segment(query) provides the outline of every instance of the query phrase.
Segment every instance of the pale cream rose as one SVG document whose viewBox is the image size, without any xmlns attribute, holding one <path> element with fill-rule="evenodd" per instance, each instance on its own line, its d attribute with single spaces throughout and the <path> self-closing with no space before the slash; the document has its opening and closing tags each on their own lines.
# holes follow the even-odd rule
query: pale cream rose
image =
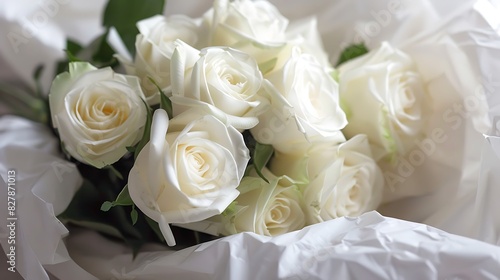
<svg viewBox="0 0 500 280">
<path fill-rule="evenodd" d="M 388 42 L 383 42 L 379 48 L 375 49 L 364 55 L 344 63 L 338 67 L 341 102 L 348 115 L 348 124 L 343 131 L 347 139 L 363 132 L 368 136 L 376 161 L 383 158 L 394 160 L 396 156 L 405 154 L 415 145 L 415 141 L 423 137 L 423 129 L 429 114 L 426 110 L 427 92 L 412 58 L 400 50 L 393 47 Z"/>
<path fill-rule="evenodd" d="M 242 134 L 232 127 L 228 127 L 211 115 L 202 115 L 194 110 L 185 112 L 169 121 L 167 113 L 161 109 L 157 109 L 153 116 L 150 141 L 140 152 L 129 175 L 128 182 L 128 187 L 130 195 L 135 204 L 144 214 L 159 223 L 160 229 L 169 245 L 175 245 L 175 240 L 168 223 L 188 223 L 200 221 L 221 213 L 228 207 L 239 194 L 237 188 L 243 175 L 249 159 L 249 152 L 244 142 Z"/>
<path fill-rule="evenodd" d="M 276 7 L 267 1 L 235 0 L 237 1 L 221 0 L 216 0 L 212 9 L 207 12 L 203 17 L 206 24 L 211 30 L 210 35 L 209 44 L 215 46 L 228 46 L 242 51 L 249 54 L 255 58 L 259 64 L 275 58 L 280 51 L 286 44 L 287 40 L 286 35 L 286 31 L 288 24 L 288 20 L 282 16 Z"/>
<path fill-rule="evenodd" d="M 308 224 L 312 224 L 344 216 L 357 216 L 377 208 L 381 201 L 384 182 L 383 174 L 377 164 L 372 157 L 369 144 L 365 135 L 358 135 L 337 146 L 327 142 L 314 144 L 305 154 L 292 154 L 276 153 L 271 161 L 270 170 L 276 174 L 289 176 L 300 182 L 307 182 L 299 185 L 304 196 L 304 201 Z"/>
<path fill-rule="evenodd" d="M 80 62 L 69 63 L 69 71 L 58 75 L 55 79 L 50 90 L 49 99 L 53 126 L 57 129 L 64 148 L 70 155 L 79 161 L 100 168 L 118 161 L 127 151 L 126 147 L 135 145 L 141 138 L 146 121 L 147 113 L 143 94 L 137 77 L 118 74 L 109 68 L 98 69 L 88 63 Z"/>
<path fill-rule="evenodd" d="M 170 62 L 175 46 L 174 41 L 180 39 L 191 45 L 203 44 L 202 28 L 199 20 L 193 19 L 183 15 L 173 15 L 167 17 L 159 15 L 138 22 L 137 26 L 140 32 L 137 36 L 135 45 L 136 51 L 134 62 L 127 61 L 123 56 L 117 56 L 124 66 L 128 74 L 135 75 L 140 78 L 141 84 L 149 105 L 155 105 L 160 103 L 160 97 L 158 89 L 150 80 L 151 77 L 167 95 L 169 95 L 171 82 L 170 75 Z"/>
<path fill-rule="evenodd" d="M 276 65 L 274 69 L 280 69 L 289 57 L 293 48 L 299 48 L 302 53 L 306 53 L 315 57 L 318 62 L 330 72 L 334 70 L 330 62 L 328 53 L 325 51 L 322 39 L 318 29 L 317 17 L 309 17 L 290 22 L 286 32 L 287 42 L 286 47 L 283 48 L 277 57 Z"/>
<path fill-rule="evenodd" d="M 187 110 L 194 108 L 215 116 L 225 123 L 241 130 L 251 128 L 259 122 L 257 117 L 268 107 L 269 101 L 258 94 L 261 89 L 262 75 L 254 59 L 246 54 L 237 50 L 225 47 L 208 47 L 199 51 L 181 41 L 176 41 L 177 46 L 173 54 L 171 67 L 172 79 L 172 95 L 170 99 L 173 104 L 173 112 L 175 116 Z"/>
<path fill-rule="evenodd" d="M 303 209 L 302 196 L 298 188 L 290 178 L 284 177 L 276 177 L 270 171 L 265 168 L 262 172 L 270 182 L 268 183 L 261 178 L 254 172 L 243 178 L 238 188 L 240 194 L 236 200 L 235 212 L 225 217 L 225 228 L 228 234 L 248 231 L 263 235 L 274 236 L 301 229 L 305 226 L 306 218 Z"/>
<path fill-rule="evenodd" d="M 331 77 L 326 68 L 319 63 L 314 56 L 301 52 L 300 48 L 294 48 L 288 60 L 281 69 L 264 76 L 267 80 L 263 84 L 271 102 L 271 109 L 259 116 L 259 124 L 251 129 L 252 134 L 258 142 L 272 145 L 277 151 L 288 152 L 298 149 L 305 149 L 308 145 L 308 141 L 312 142 L 326 138 L 335 143 L 344 142 L 345 138 L 340 130 L 347 124 L 346 116 L 339 104 L 338 83 Z"/>
</svg>

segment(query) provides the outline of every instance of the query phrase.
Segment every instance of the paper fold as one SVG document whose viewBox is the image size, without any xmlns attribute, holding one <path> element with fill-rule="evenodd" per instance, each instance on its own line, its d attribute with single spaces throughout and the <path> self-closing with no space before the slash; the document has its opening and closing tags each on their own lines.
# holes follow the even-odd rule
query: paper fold
<svg viewBox="0 0 500 280">
<path fill-rule="evenodd" d="M 6 116 L 0 118 L 0 181 L 1 197 L 5 199 L 0 210 L 0 216 L 4 217 L 4 221 L 9 217 L 15 218 L 15 238 L 16 270 L 26 279 L 49 279 L 42 265 L 51 265 L 71 261 L 70 257 L 63 242 L 62 238 L 69 234 L 65 226 L 55 217 L 66 209 L 75 193 L 82 183 L 82 179 L 75 165 L 62 159 L 58 151 L 58 142 L 47 127 L 40 124 L 36 124 L 18 117 Z M 0 228 L 1 237 L 0 242 L 6 254 L 12 244 L 8 243 L 8 237 L 11 236 L 7 223 L 1 223 Z M 11 201 L 15 202 L 15 208 L 13 212 L 8 211 L 7 202 L 8 190 L 13 194 Z M 7 182 L 11 188 L 7 189 Z"/>
<path fill-rule="evenodd" d="M 87 271 L 100 279 L 159 279 L 168 277 L 175 279 L 321 279 L 325 278 L 394 279 L 460 278 L 473 279 L 495 279 L 499 276 L 500 248 L 491 244 L 500 245 L 499 189 L 500 175 L 500 64 L 494 62 L 500 55 L 500 4 L 497 0 L 437 1 L 382 0 L 364 1 L 341 0 L 333 2 L 324 0 L 301 1 L 297 0 L 273 0 L 283 14 L 292 20 L 313 15 L 317 17 L 319 29 L 331 62 L 335 63 L 342 49 L 351 43 L 364 41 L 370 49 L 386 40 L 414 57 L 428 84 L 434 103 L 428 134 L 440 128 L 448 140 L 436 144 L 421 166 L 413 166 L 413 173 L 405 177 L 404 187 L 388 193 L 386 204 L 378 210 L 384 215 L 424 223 L 419 224 L 382 216 L 374 211 L 357 218 L 343 218 L 315 225 L 296 232 L 273 238 L 244 233 L 174 252 L 162 246 L 150 245 L 133 261 L 130 250 L 91 231 L 74 231 L 67 240 L 67 248 L 72 261 L 62 261 L 68 257 L 59 238 L 67 233 L 53 218 L 65 205 L 52 201 L 56 195 L 36 182 L 39 178 L 54 183 L 58 174 L 40 162 L 58 162 L 59 158 L 49 155 L 54 143 L 37 141 L 44 138 L 30 137 L 20 128 L 9 141 L 24 142 L 29 147 L 38 147 L 38 153 L 31 148 L 0 150 L 0 175 L 4 178 L 5 170 L 17 164 L 27 170 L 19 179 L 30 183 L 25 199 L 32 202 L 26 211 L 44 216 L 52 229 L 29 239 L 30 230 L 19 232 L 23 264 L 26 278 L 48 279 L 42 265 L 58 278 L 91 279 Z M 14 55 L 8 40 L 0 44 L 0 60 L 16 73 L 18 79 L 25 82 L 30 81 L 32 71 L 39 62 L 51 63 L 62 54 L 59 49 L 70 29 L 63 31 L 57 26 L 72 22 L 74 33 L 85 29 L 88 22 L 94 22 L 92 32 L 96 33 L 102 5 L 90 7 L 85 22 L 68 16 L 47 27 L 55 32 L 37 32 L 25 49 L 33 55 Z M 0 14 L 0 25 L 8 31 L 19 31 L 24 21 L 5 15 L 21 2 L 10 3 Z M 0 123 L 0 131 L 17 129 L 23 125 L 10 119 Z M 198 7 L 194 4 L 181 4 L 193 15 L 200 15 L 208 4 Z M 50 254 L 37 256 L 37 252 L 45 250 L 49 247 Z M 45 75 L 46 87 L 52 78 L 50 73 Z M 24 11 L 30 16 L 36 11 L 36 7 Z M 447 233 L 440 230 L 475 238 L 471 239 Z M 5 207 L 1 207 L 0 218 L 5 216 Z M 167 5 L 169 11 L 184 12 Z M 43 245 L 40 241 L 42 237 L 50 240 Z M 0 147 L 7 140 L 0 136 Z M 50 44 L 43 37 L 54 38 Z M 10 81 L 16 78 L 8 74 Z"/>
<path fill-rule="evenodd" d="M 120 264 L 117 259 L 127 260 L 127 254 L 116 255 L 109 262 L 93 263 L 84 268 L 94 273 L 100 279 L 207 279 L 383 279 L 494 279 L 495 275 L 500 275 L 500 247 L 447 233 L 425 225 L 384 217 L 376 212 L 369 212 L 357 218 L 341 218 L 318 224 L 297 231 L 272 238 L 250 233 L 242 233 L 175 252 L 168 251 L 139 253 L 135 261 Z M 91 240 L 92 248 L 88 247 L 84 254 L 75 253 L 74 259 L 89 258 L 102 255 L 100 244 L 108 241 L 99 236 L 89 232 L 81 232 L 79 236 L 70 237 L 69 242 L 70 246 Z"/>
</svg>

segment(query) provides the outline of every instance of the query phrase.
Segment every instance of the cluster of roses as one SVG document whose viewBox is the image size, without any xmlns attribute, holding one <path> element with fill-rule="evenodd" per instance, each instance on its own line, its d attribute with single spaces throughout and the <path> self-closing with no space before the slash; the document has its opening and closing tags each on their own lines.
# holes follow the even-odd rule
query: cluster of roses
<svg viewBox="0 0 500 280">
<path fill-rule="evenodd" d="M 67 152 L 78 161 L 100 168 L 114 163 L 128 153 L 127 149 L 140 141 L 145 129 L 150 129 L 149 141 L 140 151 L 128 176 L 128 190 L 135 205 L 145 214 L 157 222 L 168 244 L 176 244 L 168 224 L 186 224 L 210 219 L 221 221 L 220 234 L 248 231 L 266 235 L 275 235 L 299 229 L 307 225 L 347 215 L 355 216 L 376 208 L 382 200 L 384 178 L 376 162 L 404 152 L 409 142 L 420 133 L 423 90 L 411 59 L 386 43 L 366 55 L 350 61 L 335 69 L 330 64 L 321 42 L 314 19 L 290 23 L 267 1 L 234 1 L 220 0 L 202 18 L 194 19 L 179 15 L 167 17 L 157 16 L 139 22 L 134 61 L 118 55 L 128 75 L 117 74 L 110 68 L 98 69 L 87 63 L 79 62 L 70 63 L 69 71 L 60 75 L 54 80 L 49 97 L 53 123 Z M 248 130 L 258 143 L 272 145 L 275 154 L 261 171 L 247 166 L 251 157 L 242 133 Z M 154 110 L 151 127 L 147 127 L 148 110 L 159 107 L 164 93 L 173 107 L 170 114 L 159 108 Z"/>
</svg>

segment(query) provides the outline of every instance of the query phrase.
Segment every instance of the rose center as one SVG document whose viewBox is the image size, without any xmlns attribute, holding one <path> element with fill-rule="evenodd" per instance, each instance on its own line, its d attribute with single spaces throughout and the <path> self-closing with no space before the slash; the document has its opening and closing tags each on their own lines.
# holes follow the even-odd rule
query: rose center
<svg viewBox="0 0 500 280">
<path fill-rule="evenodd" d="M 86 94 L 82 94 L 76 101 L 74 112 L 75 116 L 81 124 L 91 129 L 98 129 L 100 130 L 114 128 L 119 126 L 125 122 L 129 117 L 130 109 L 127 103 L 119 99 L 123 97 L 111 93 L 104 95 L 98 91 L 96 92 L 90 92 Z"/>
<path fill-rule="evenodd" d="M 209 141 L 197 137 L 205 133 L 190 132 L 186 140 L 190 143 L 179 143 L 176 148 L 176 164 L 179 174 L 183 174 L 178 177 L 181 189 L 185 193 L 191 195 L 199 195 L 203 193 L 210 193 L 215 191 L 219 186 L 218 182 L 222 173 L 219 171 L 224 170 L 224 162 L 221 156 L 218 152 L 217 146 Z"/>
<path fill-rule="evenodd" d="M 186 149 L 188 161 L 190 164 L 190 166 L 194 172 L 196 172 L 199 176 L 203 177 L 209 168 L 209 167 L 203 155 L 193 147 L 189 147 Z"/>
<path fill-rule="evenodd" d="M 269 215 L 267 221 L 268 224 L 280 224 L 284 222 L 289 218 L 290 214 L 290 209 L 289 204 L 285 199 L 281 198 L 277 198 L 269 212 Z"/>
<path fill-rule="evenodd" d="M 359 187 L 358 185 L 354 185 L 349 191 L 349 200 L 352 201 L 356 201 L 358 197 L 360 192 Z"/>
<path fill-rule="evenodd" d="M 246 81 L 243 79 L 245 78 L 240 75 L 235 75 L 235 73 L 222 72 L 224 73 L 221 74 L 221 79 L 226 82 L 230 85 L 234 87 L 241 88 L 244 86 Z"/>
<path fill-rule="evenodd" d="M 109 105 L 105 105 L 102 109 L 103 114 L 108 116 L 112 114 L 113 114 L 113 113 L 115 109 L 115 108 Z"/>
</svg>

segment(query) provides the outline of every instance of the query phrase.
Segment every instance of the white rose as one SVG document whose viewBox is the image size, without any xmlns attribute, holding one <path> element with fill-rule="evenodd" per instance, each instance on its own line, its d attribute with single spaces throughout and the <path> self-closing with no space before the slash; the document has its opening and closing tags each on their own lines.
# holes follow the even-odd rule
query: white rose
<svg viewBox="0 0 500 280">
<path fill-rule="evenodd" d="M 297 186 L 293 184 L 293 181 L 286 177 L 276 177 L 268 170 L 264 168 L 263 172 L 270 183 L 268 183 L 254 173 L 243 178 L 238 189 L 241 193 L 236 200 L 236 207 L 237 211 L 225 218 L 225 229 L 231 234 L 248 231 L 263 235 L 274 236 L 282 234 L 303 228 L 306 222 L 305 215 L 302 208 L 302 197 Z"/>
<path fill-rule="evenodd" d="M 175 116 L 193 107 L 215 116 L 225 123 L 239 129 L 249 129 L 258 123 L 257 115 L 263 112 L 268 102 L 258 94 L 262 81 L 262 75 L 254 59 L 246 54 L 236 50 L 224 47 L 209 47 L 199 51 L 181 41 L 177 41 L 178 45 L 174 52 L 171 65 L 172 79 L 172 94 L 173 112 Z"/>
<path fill-rule="evenodd" d="M 253 136 L 258 142 L 272 145 L 278 151 L 287 152 L 307 144 L 307 140 L 312 141 L 316 139 L 328 138 L 333 142 L 341 142 L 346 140 L 340 130 L 347 124 L 346 117 L 339 105 L 338 96 L 338 85 L 321 64 L 313 56 L 302 53 L 295 47 L 289 59 L 280 71 L 275 71 L 266 76 L 269 82 L 265 82 L 266 92 L 270 94 L 272 108 L 259 116 L 259 124 L 251 130 Z"/>
<path fill-rule="evenodd" d="M 365 135 L 358 135 L 339 145 L 324 143 L 314 145 L 304 154 L 290 154 L 276 153 L 271 162 L 270 168 L 274 174 L 284 174 L 303 182 L 309 182 L 300 186 L 304 196 L 306 213 L 308 217 L 308 225 L 344 216 L 358 216 L 365 212 L 376 209 L 381 201 L 384 182 L 382 172 L 372 157 L 369 144 Z"/>
<path fill-rule="evenodd" d="M 288 39 L 286 48 L 284 48 L 280 53 L 276 65 L 278 69 L 284 64 L 290 55 L 290 53 L 294 47 L 298 47 L 302 53 L 306 53 L 315 56 L 318 62 L 324 67 L 330 71 L 333 71 L 332 66 L 329 61 L 328 54 L 324 48 L 322 39 L 318 29 L 316 17 L 307 18 L 301 19 L 291 22 L 287 30 L 286 35 Z"/>
<path fill-rule="evenodd" d="M 147 115 L 143 94 L 137 78 L 114 73 L 111 68 L 98 69 L 87 63 L 75 62 L 69 64 L 69 71 L 58 75 L 53 82 L 49 96 L 50 107 L 53 125 L 58 131 L 61 140 L 67 152 L 77 160 L 100 168 L 118 161 L 127 151 L 126 147 L 135 145 L 141 138 Z"/>
<path fill-rule="evenodd" d="M 425 109 L 426 93 L 425 87 L 411 57 L 385 42 L 379 48 L 371 51 L 367 54 L 347 62 L 338 67 L 340 91 L 342 104 L 348 113 L 348 119 L 349 123 L 343 131 L 348 139 L 362 132 L 368 136 L 376 160 L 386 157 L 393 159 L 397 155 L 403 155 L 415 145 L 415 141 L 422 136 L 423 128 L 427 118 Z"/>
<path fill-rule="evenodd" d="M 277 8 L 267 1 L 235 0 L 237 1 L 221 0 L 214 1 L 214 8 L 205 14 L 204 19 L 211 28 L 211 36 L 210 45 L 223 46 L 229 46 L 243 51 L 251 55 L 260 63 L 267 61 L 275 57 L 276 55 L 286 43 L 286 29 L 288 24 L 288 20 L 280 14 Z"/>
<path fill-rule="evenodd" d="M 160 97 L 158 89 L 148 78 L 152 78 L 164 92 L 170 93 L 170 61 L 175 47 L 174 40 L 180 39 L 191 45 L 195 45 L 199 43 L 200 39 L 199 33 L 200 25 L 197 21 L 188 17 L 181 15 L 175 15 L 167 17 L 159 15 L 138 22 L 137 25 L 140 32 L 137 36 L 135 45 L 136 51 L 134 62 L 128 62 L 125 58 L 118 56 L 119 60 L 123 63 L 128 74 L 135 75 L 140 78 L 141 84 L 149 105 L 155 105 L 160 103 Z"/>
<path fill-rule="evenodd" d="M 172 119 L 169 124 L 167 113 L 160 109 L 154 112 L 150 141 L 139 154 L 129 175 L 128 186 L 131 197 L 142 212 L 159 223 L 161 231 L 169 245 L 176 245 L 168 223 L 189 223 L 199 221 L 221 213 L 239 194 L 237 188 L 249 160 L 249 153 L 242 136 L 235 128 L 228 127 L 211 115 L 201 116 L 194 111 L 189 111 Z"/>
</svg>

